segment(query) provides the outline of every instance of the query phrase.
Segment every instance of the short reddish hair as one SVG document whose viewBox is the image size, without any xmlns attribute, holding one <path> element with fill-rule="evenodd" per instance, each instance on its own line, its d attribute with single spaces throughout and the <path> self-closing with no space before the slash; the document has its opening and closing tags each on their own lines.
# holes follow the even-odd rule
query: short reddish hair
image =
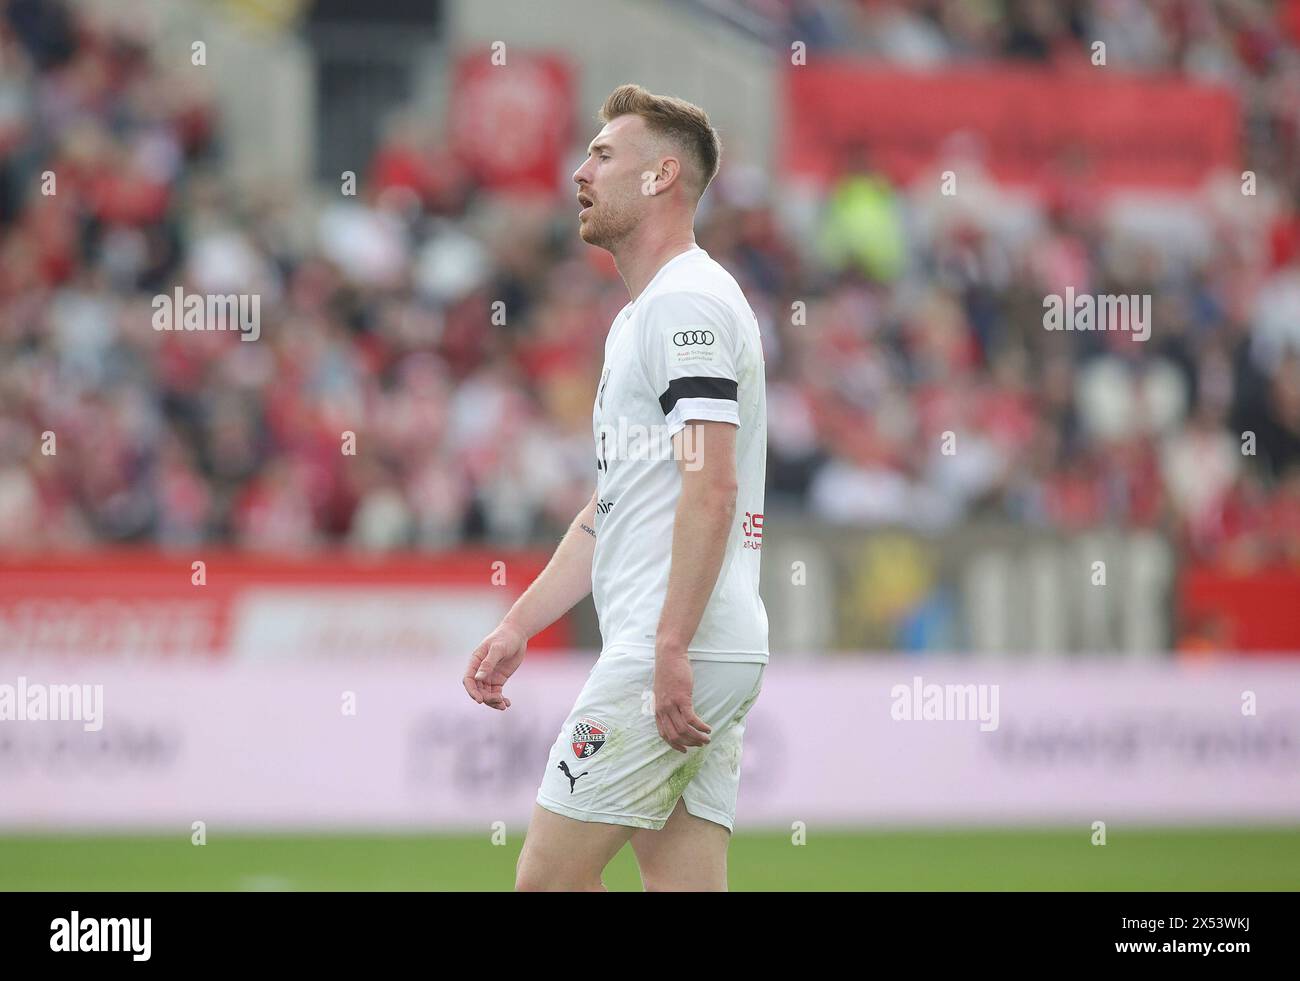
<svg viewBox="0 0 1300 981">
<path fill-rule="evenodd" d="M 624 115 L 636 115 L 645 120 L 651 132 L 671 139 L 689 153 L 699 170 L 700 177 L 697 200 L 718 173 L 722 142 L 703 109 L 676 97 L 654 95 L 639 85 L 630 83 L 618 87 L 609 95 L 599 113 L 600 120 L 605 123 Z"/>
</svg>

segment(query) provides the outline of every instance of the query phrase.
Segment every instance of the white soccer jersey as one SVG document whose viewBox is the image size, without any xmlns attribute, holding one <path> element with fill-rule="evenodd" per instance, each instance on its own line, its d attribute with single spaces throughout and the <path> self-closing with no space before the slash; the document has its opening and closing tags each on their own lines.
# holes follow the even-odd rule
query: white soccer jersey
<svg viewBox="0 0 1300 981">
<path fill-rule="evenodd" d="M 597 539 L 592 569 L 594 598 L 605 651 L 652 648 L 667 589 L 675 512 L 682 482 L 671 440 L 690 420 L 721 421 L 737 424 L 736 461 L 738 488 L 736 511 L 719 576 L 688 653 L 693 660 L 768 661 L 768 623 L 759 592 L 766 457 L 765 373 L 757 321 L 735 279 L 701 248 L 694 247 L 667 261 L 637 299 L 621 310 L 610 330 L 593 416 L 597 461 Z M 688 467 L 699 451 L 686 434 L 681 456 Z"/>
</svg>

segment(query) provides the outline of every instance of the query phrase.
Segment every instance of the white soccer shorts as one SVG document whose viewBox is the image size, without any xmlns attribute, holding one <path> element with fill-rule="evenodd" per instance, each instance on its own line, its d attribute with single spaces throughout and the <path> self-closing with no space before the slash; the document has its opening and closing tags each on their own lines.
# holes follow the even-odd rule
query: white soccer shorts
<svg viewBox="0 0 1300 981">
<path fill-rule="evenodd" d="M 692 660 L 694 710 L 711 727 L 710 744 L 679 753 L 660 737 L 653 710 L 653 651 L 610 651 L 599 657 L 553 745 L 536 802 L 554 813 L 584 821 L 609 823 L 654 830 L 662 829 L 680 798 L 689 813 L 733 830 L 735 817 L 745 717 L 760 693 L 765 663 L 755 662 Z"/>
</svg>

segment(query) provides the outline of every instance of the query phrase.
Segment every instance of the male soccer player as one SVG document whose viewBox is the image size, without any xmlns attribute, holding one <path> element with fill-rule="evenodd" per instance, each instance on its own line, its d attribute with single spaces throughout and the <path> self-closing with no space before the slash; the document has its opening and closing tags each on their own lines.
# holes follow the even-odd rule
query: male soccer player
<svg viewBox="0 0 1300 981">
<path fill-rule="evenodd" d="M 592 591 L 603 640 L 602 651 L 552 748 L 517 869 L 517 890 L 601 891 L 603 868 L 629 839 L 648 890 L 725 890 L 726 854 L 734 819 L 745 716 L 759 694 L 768 654 L 766 613 L 758 592 L 767 440 L 764 367 L 756 319 L 734 278 L 694 242 L 696 205 L 719 168 L 720 142 L 705 113 L 695 105 L 624 84 L 609 95 L 599 115 L 604 124 L 575 174 L 581 239 L 611 252 L 632 299 L 611 325 L 593 413 L 597 481 L 592 499 L 576 517 L 544 570 L 471 656 L 463 684 L 474 701 L 504 711 L 512 704 L 502 688 L 521 663 L 528 640 Z"/>
</svg>

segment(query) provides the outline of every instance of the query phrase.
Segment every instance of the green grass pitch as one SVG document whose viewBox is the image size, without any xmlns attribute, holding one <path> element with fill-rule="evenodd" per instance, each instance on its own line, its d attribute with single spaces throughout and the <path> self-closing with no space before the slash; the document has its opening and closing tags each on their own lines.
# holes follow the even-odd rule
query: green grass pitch
<svg viewBox="0 0 1300 981">
<path fill-rule="evenodd" d="M 1300 890 L 1300 829 L 1125 830 L 1110 826 L 1105 847 L 1090 844 L 1090 830 L 1028 829 L 925 831 L 808 831 L 806 843 L 797 847 L 785 833 L 739 833 L 733 839 L 729 859 L 732 890 L 818 891 L 869 890 L 1155 890 Z M 0 836 L 0 891 L 239 890 L 298 891 L 505 890 L 511 887 L 522 835 L 510 835 L 505 845 L 493 846 L 489 835 L 429 835 L 224 834 L 210 832 L 207 845 L 191 845 L 188 835 Z M 617 892 L 641 888 L 630 848 L 625 847 L 605 871 L 606 886 Z"/>
</svg>

